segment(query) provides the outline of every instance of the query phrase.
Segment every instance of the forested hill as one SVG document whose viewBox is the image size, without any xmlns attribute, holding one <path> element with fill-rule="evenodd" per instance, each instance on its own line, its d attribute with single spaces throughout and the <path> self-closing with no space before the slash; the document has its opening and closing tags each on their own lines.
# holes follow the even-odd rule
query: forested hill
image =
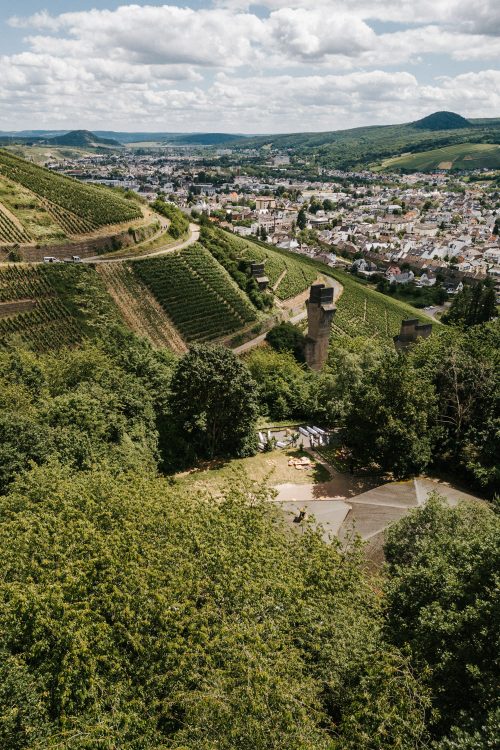
<svg viewBox="0 0 500 750">
<path fill-rule="evenodd" d="M 448 130 L 470 128 L 471 126 L 471 122 L 460 115 L 452 112 L 444 111 L 436 112 L 413 123 L 412 122 L 412 127 L 422 130 Z"/>
<path fill-rule="evenodd" d="M 408 152 L 418 152 L 461 143 L 500 143 L 500 119 L 482 120 L 468 120 L 454 113 L 440 112 L 416 122 L 398 125 L 373 126 L 319 133 L 298 133 L 262 136 L 246 139 L 231 146 L 236 149 L 269 149 L 288 150 L 291 154 L 322 166 L 341 169 L 366 167 L 387 158 L 396 156 Z"/>
<path fill-rule="evenodd" d="M 66 133 L 66 134 L 48 138 L 45 142 L 51 145 L 60 145 L 86 148 L 90 147 L 103 146 L 112 146 L 119 147 L 121 144 L 115 139 L 101 137 L 87 130 L 77 130 Z"/>
</svg>

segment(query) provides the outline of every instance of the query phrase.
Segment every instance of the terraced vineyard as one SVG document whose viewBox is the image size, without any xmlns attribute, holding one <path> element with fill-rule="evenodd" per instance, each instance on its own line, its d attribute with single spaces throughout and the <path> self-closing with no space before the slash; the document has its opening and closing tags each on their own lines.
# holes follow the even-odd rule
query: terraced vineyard
<svg viewBox="0 0 500 750">
<path fill-rule="evenodd" d="M 45 351 L 67 345 L 71 346 L 82 340 L 84 334 L 82 323 L 69 308 L 60 292 L 59 282 L 55 274 L 59 272 L 54 269 L 40 266 L 32 267 L 8 266 L 0 270 L 0 348 L 6 347 L 11 337 L 16 336 L 36 351 Z M 33 305 L 31 309 L 26 309 L 26 303 L 30 299 Z"/>
<path fill-rule="evenodd" d="M 286 257 L 252 242 L 242 242 L 240 249 L 241 257 L 252 260 L 265 263 L 265 272 L 269 279 L 270 287 L 274 289 L 275 296 L 282 301 L 295 297 L 300 294 L 314 282 L 318 274 L 310 267 L 291 257 Z"/>
<path fill-rule="evenodd" d="M 343 292 L 336 304 L 337 310 L 332 327 L 333 335 L 345 335 L 353 337 L 357 335 L 386 337 L 391 338 L 399 333 L 402 320 L 406 318 L 417 318 L 424 323 L 441 324 L 410 305 L 382 294 L 373 289 L 358 282 L 349 274 L 318 261 L 302 256 L 297 256 L 297 261 L 289 252 L 282 250 L 276 250 L 273 254 L 282 257 L 284 261 L 292 260 L 306 269 L 316 278 L 320 274 L 331 276 L 343 286 Z"/>
<path fill-rule="evenodd" d="M 387 337 L 392 339 L 400 331 L 401 321 L 406 318 L 418 318 L 421 322 L 430 323 L 436 322 L 415 308 L 403 302 L 388 297 L 366 286 L 361 285 L 345 272 L 330 270 L 330 275 L 343 285 L 344 291 L 337 303 L 337 311 L 333 323 L 333 331 L 341 335 L 354 336 L 358 335 Z"/>
<path fill-rule="evenodd" d="M 276 295 L 282 301 L 295 297 L 307 289 L 315 280 L 318 274 L 314 269 L 293 258 L 288 258 L 249 242 L 246 253 L 248 257 L 265 263 L 265 270 Z"/>
<path fill-rule="evenodd" d="M 130 264 L 137 276 L 149 289 L 187 342 L 210 341 L 235 332 L 256 319 L 256 312 L 246 297 L 231 279 L 229 275 L 204 247 L 197 243 L 178 253 L 134 262 Z"/>
<path fill-rule="evenodd" d="M 116 305 L 125 324 L 139 335 L 148 339 L 154 347 L 159 348 L 166 347 L 179 354 L 184 353 L 187 349 L 186 344 L 160 304 L 148 288 L 133 270 L 132 264 L 120 263 L 102 263 L 97 266 L 96 270 L 103 278 L 108 291 Z"/>
<path fill-rule="evenodd" d="M 58 225 L 62 227 L 66 234 L 70 236 L 92 232 L 98 228 L 97 224 L 87 219 L 82 218 L 72 212 L 43 198 L 42 203 L 47 212 L 51 215 Z"/>
<path fill-rule="evenodd" d="M 0 242 L 13 243 L 25 243 L 30 241 L 29 235 L 24 228 L 13 221 L 0 204 Z"/>
<path fill-rule="evenodd" d="M 228 233 L 219 231 L 216 236 L 223 245 L 236 257 L 265 263 L 265 272 L 269 279 L 270 285 L 274 290 L 276 297 L 281 300 L 287 300 L 300 294 L 312 284 L 317 277 L 317 273 L 311 268 L 292 257 L 285 257 L 267 248 L 250 241 L 243 240 Z"/>
<path fill-rule="evenodd" d="M 0 319 L 0 348 L 5 348 L 10 337 L 15 335 L 36 351 L 46 351 L 60 348 L 64 346 L 73 346 L 82 340 L 81 327 L 60 300 L 48 298 L 37 300 L 34 310 L 27 312 L 22 312 L 14 316 Z"/>
<path fill-rule="evenodd" d="M 21 299 L 46 297 L 53 292 L 48 276 L 46 267 L 35 267 L 14 266 L 10 265 L 0 270 L 0 302 L 4 302 Z"/>
<path fill-rule="evenodd" d="M 0 174 L 16 183 L 20 184 L 45 201 L 51 206 L 51 211 L 61 211 L 56 220 L 64 222 L 70 234 L 79 233 L 82 227 L 98 227 L 125 222 L 141 217 L 141 212 L 137 204 L 104 187 L 84 184 L 28 162 L 0 149 Z"/>
</svg>

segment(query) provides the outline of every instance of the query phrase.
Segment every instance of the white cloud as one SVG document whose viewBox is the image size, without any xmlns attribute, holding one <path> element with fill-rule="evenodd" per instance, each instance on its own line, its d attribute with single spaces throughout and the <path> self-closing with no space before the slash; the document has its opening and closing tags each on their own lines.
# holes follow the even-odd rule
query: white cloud
<svg viewBox="0 0 500 750">
<path fill-rule="evenodd" d="M 268 7 L 268 14 L 256 14 L 254 4 L 240 0 L 219 0 L 210 7 L 198 10 L 172 5 L 125 5 L 113 10 L 92 10 L 51 15 L 44 11 L 27 18 L 13 18 L 10 25 L 27 30 L 23 48 L 18 54 L 0 56 L 0 126 L 7 128 L 75 125 L 145 129 L 234 129 L 239 131 L 314 130 L 384 122 L 407 121 L 435 108 L 455 109 L 470 116 L 494 114 L 500 108 L 498 71 L 488 69 L 500 55 L 500 2 L 477 0 L 473 7 L 469 0 L 330 0 L 259 0 L 258 5 Z M 449 59 L 448 70 L 467 61 L 484 62 L 485 71 L 438 78 L 440 70 L 434 70 L 435 80 L 424 84 L 403 68 L 436 53 Z M 374 20 L 399 22 L 394 31 L 375 32 Z"/>
</svg>

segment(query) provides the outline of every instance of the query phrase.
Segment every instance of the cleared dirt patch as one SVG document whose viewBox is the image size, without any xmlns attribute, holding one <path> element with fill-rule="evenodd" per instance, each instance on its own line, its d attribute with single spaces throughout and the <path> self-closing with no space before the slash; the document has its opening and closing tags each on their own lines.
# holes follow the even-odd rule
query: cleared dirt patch
<svg viewBox="0 0 500 750">
<path fill-rule="evenodd" d="M 35 307 L 36 303 L 33 299 L 26 299 L 22 300 L 18 300 L 14 302 L 0 302 L 0 318 L 8 317 L 32 310 Z"/>
</svg>

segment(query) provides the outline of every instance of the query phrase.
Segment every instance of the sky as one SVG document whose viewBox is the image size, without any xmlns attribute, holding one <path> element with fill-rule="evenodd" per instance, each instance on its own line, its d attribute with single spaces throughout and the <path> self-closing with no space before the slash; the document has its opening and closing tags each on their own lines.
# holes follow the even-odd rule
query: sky
<svg viewBox="0 0 500 750">
<path fill-rule="evenodd" d="M 0 0 L 0 130 L 47 129 L 74 129 L 136 131 L 261 133 L 316 131 L 412 121 L 438 110 L 451 110 L 468 117 L 500 117 L 500 0 L 293 0 L 259 0 L 258 4 L 237 0 L 180 0 L 167 4 L 110 0 Z"/>
</svg>

